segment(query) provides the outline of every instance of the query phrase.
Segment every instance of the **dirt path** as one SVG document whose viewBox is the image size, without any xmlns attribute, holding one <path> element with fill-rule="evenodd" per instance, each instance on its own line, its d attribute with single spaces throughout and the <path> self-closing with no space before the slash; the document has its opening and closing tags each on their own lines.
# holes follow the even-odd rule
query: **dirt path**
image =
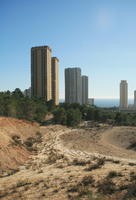
<svg viewBox="0 0 136 200">
<path fill-rule="evenodd" d="M 125 153 L 127 153 L 127 158 L 130 153 L 130 151 L 124 149 L 124 145 L 120 147 L 120 143 L 116 141 L 116 137 L 113 136 L 120 131 L 120 135 L 122 132 L 120 128 L 116 127 L 112 129 L 111 128 L 99 130 L 100 129 L 83 130 L 71 129 L 64 127 L 52 126 L 50 127 L 40 127 L 40 130 L 43 134 L 43 142 L 38 144 L 37 143 L 38 154 L 32 156 L 30 160 L 24 165 L 20 167 L 18 172 L 10 176 L 4 178 L 0 178 L 0 199 L 5 200 L 35 200 L 39 199 L 46 200 L 76 200 L 80 198 L 82 200 L 88 200 L 85 191 L 97 191 L 98 183 L 103 180 L 112 169 L 122 174 L 114 179 L 114 181 L 120 187 L 123 183 L 128 184 L 129 177 L 130 172 L 135 171 L 136 158 L 131 155 L 131 159 L 127 159 Z M 120 152 L 119 157 L 124 155 L 124 159 L 114 157 Z M 86 182 L 86 178 L 88 181 L 88 176 L 91 180 L 93 177 L 93 182 Z M 114 197 L 110 199 L 122 199 Z M 135 156 L 135 151 L 131 151 Z M 129 133 L 129 130 L 125 131 Z M 112 136 L 114 139 L 111 140 Z M 104 199 L 109 199 L 108 197 Z M 134 133 L 135 129 L 133 129 Z"/>
<path fill-rule="evenodd" d="M 74 151 L 79 151 L 92 155 L 92 154 L 102 156 L 109 158 L 120 160 L 128 162 L 136 162 L 136 151 L 130 150 L 126 148 L 130 145 L 130 142 L 134 140 L 135 137 L 136 139 L 136 128 L 126 127 L 115 127 L 111 128 L 110 126 L 110 128 L 98 130 L 99 129 L 85 130 L 76 130 L 69 133 L 61 136 L 61 138 L 63 145 L 69 149 L 76 150 Z"/>
</svg>

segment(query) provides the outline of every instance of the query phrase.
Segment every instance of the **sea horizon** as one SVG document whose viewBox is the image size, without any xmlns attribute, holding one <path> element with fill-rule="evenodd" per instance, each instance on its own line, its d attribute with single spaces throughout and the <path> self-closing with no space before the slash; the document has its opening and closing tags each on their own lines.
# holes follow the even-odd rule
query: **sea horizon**
<svg viewBox="0 0 136 200">
<path fill-rule="evenodd" d="M 116 99 L 112 98 L 94 98 L 94 105 L 100 107 L 119 107 L 119 99 L 115 98 Z M 130 98 L 128 100 L 128 104 L 133 104 L 134 103 L 134 99 Z M 66 100 L 63 99 L 59 99 L 59 102 L 62 103 Z"/>
</svg>

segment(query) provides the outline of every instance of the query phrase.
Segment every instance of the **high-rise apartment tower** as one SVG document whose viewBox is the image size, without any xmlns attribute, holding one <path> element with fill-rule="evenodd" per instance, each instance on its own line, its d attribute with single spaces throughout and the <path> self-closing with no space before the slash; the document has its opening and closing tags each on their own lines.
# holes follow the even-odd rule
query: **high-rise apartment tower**
<svg viewBox="0 0 136 200">
<path fill-rule="evenodd" d="M 52 57 L 51 61 L 51 65 L 52 69 L 51 68 L 52 74 L 52 78 L 51 76 L 52 82 L 52 99 L 53 99 L 55 104 L 58 105 L 59 103 L 59 61 L 57 57 Z"/>
<path fill-rule="evenodd" d="M 136 89 L 134 92 L 134 107 L 136 107 Z"/>
<path fill-rule="evenodd" d="M 127 108 L 128 106 L 128 85 L 126 80 L 122 80 L 120 84 L 120 108 Z"/>
<path fill-rule="evenodd" d="M 68 103 L 77 103 L 82 104 L 82 88 L 81 73 L 81 69 L 79 68 L 66 68 L 65 71 L 65 102 Z"/>
<path fill-rule="evenodd" d="M 52 99 L 52 87 L 51 82 L 52 84 L 51 77 L 51 51 L 50 47 L 46 46 L 40 46 L 38 47 L 32 47 L 31 50 L 31 88 L 32 96 L 41 97 L 45 98 L 46 101 L 48 101 Z"/>
<path fill-rule="evenodd" d="M 86 76 L 82 76 L 82 104 L 88 104 L 88 77 Z"/>
</svg>

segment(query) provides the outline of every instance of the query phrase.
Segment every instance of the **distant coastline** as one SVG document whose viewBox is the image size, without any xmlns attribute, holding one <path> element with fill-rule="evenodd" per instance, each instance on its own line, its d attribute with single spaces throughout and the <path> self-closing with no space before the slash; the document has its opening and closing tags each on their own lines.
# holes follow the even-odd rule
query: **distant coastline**
<svg viewBox="0 0 136 200">
<path fill-rule="evenodd" d="M 119 99 L 100 99 L 96 98 L 94 101 L 94 104 L 99 107 L 118 107 L 119 105 Z M 129 99 L 128 102 L 129 104 L 133 104 L 134 99 L 133 101 L 133 99 Z M 60 99 L 59 102 L 62 103 L 64 102 L 64 99 Z"/>
</svg>

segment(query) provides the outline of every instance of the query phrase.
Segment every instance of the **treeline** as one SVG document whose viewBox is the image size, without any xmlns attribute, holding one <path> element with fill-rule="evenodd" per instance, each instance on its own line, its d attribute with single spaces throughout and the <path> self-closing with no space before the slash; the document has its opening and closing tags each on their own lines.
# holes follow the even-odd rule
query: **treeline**
<svg viewBox="0 0 136 200">
<path fill-rule="evenodd" d="M 54 106 L 52 101 L 46 103 L 43 99 L 35 98 L 29 98 L 24 96 L 20 89 L 16 88 L 13 92 L 8 91 L 4 92 L 0 92 L 0 116 L 12 117 L 20 119 L 23 119 L 31 121 L 35 121 L 40 122 L 44 120 L 45 116 L 52 108 Z"/>
<path fill-rule="evenodd" d="M 54 115 L 54 122 L 60 124 L 71 126 L 76 126 L 82 121 L 80 120 L 89 121 L 93 120 L 91 121 L 103 122 L 103 123 L 108 121 L 109 120 L 114 120 L 115 115 L 114 111 L 111 111 L 93 106 L 94 107 L 84 105 L 80 105 L 76 103 L 70 104 L 65 103 L 61 103 L 56 109 L 53 113 Z"/>
<path fill-rule="evenodd" d="M 93 121 L 103 123 L 110 123 L 114 125 L 123 125 L 127 126 L 130 125 L 135 126 L 136 124 L 136 113 L 122 113 L 118 112 L 117 108 L 100 108 L 93 106 L 80 105 L 76 103 L 72 104 L 62 103 L 57 106 L 55 106 L 53 101 L 51 100 L 47 102 L 44 99 L 40 98 L 29 98 L 24 96 L 20 89 L 16 88 L 13 92 L 8 91 L 4 92 L 0 92 L 0 116 L 15 117 L 13 118 L 23 119 L 31 121 L 44 122 L 46 114 L 48 113 L 52 113 L 54 117 L 52 122 L 56 124 L 60 124 L 74 127 L 78 125 L 81 121 Z"/>
<path fill-rule="evenodd" d="M 123 126 L 121 125 L 126 126 L 136 126 L 136 113 L 123 113 L 117 112 L 114 120 L 116 125 L 120 125 Z"/>
<path fill-rule="evenodd" d="M 136 113 L 126 113 L 118 112 L 118 109 L 116 108 L 100 108 L 93 106 L 80 105 L 75 103 L 73 104 L 61 103 L 54 112 L 54 122 L 57 123 L 70 126 L 76 126 L 82 121 L 80 120 L 87 121 L 93 121 L 101 123 L 109 123 L 113 125 L 130 126 L 136 126 Z"/>
</svg>

